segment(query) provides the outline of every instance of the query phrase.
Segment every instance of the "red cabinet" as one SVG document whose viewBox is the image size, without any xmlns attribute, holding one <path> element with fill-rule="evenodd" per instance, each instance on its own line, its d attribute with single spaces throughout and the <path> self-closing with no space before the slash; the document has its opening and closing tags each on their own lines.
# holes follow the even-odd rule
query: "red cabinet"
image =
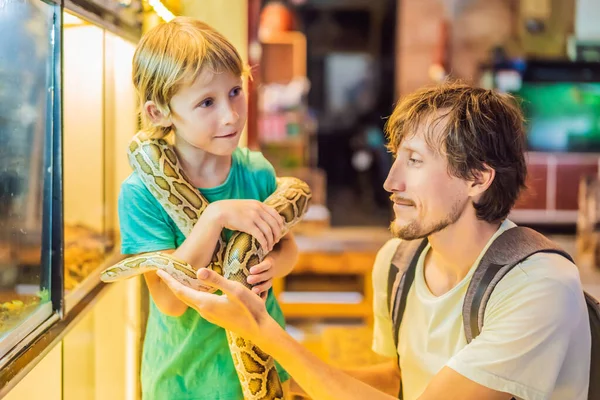
<svg viewBox="0 0 600 400">
<path fill-rule="evenodd" d="M 577 216 L 579 182 L 582 176 L 598 174 L 599 153 L 540 153 L 532 152 L 527 154 L 528 175 L 527 182 L 528 189 L 522 192 L 509 218 L 517 223 L 546 224 L 575 224 Z"/>
</svg>

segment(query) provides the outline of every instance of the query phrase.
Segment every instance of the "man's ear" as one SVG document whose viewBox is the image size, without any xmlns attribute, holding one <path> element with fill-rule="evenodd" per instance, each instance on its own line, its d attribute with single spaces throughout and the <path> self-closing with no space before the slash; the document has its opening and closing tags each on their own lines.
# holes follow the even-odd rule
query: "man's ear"
<svg viewBox="0 0 600 400">
<path fill-rule="evenodd" d="M 484 163 L 484 171 L 474 171 L 474 178 L 471 183 L 469 190 L 469 195 L 472 197 L 476 197 L 480 195 L 486 191 L 491 185 L 495 177 L 495 170 Z"/>
<path fill-rule="evenodd" d="M 144 105 L 144 111 L 150 120 L 154 125 L 163 127 L 167 128 L 171 126 L 172 124 L 171 120 L 170 115 L 164 115 L 163 113 L 153 101 L 147 101 Z"/>
</svg>

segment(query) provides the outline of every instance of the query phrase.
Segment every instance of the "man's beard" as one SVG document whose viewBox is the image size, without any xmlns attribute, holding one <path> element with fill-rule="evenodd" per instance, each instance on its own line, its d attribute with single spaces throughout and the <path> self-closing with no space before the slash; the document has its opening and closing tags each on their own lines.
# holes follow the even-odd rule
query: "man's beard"
<svg viewBox="0 0 600 400">
<path fill-rule="evenodd" d="M 413 240 L 425 238 L 444 229 L 450 225 L 455 223 L 460 217 L 465 209 L 468 201 L 463 202 L 455 201 L 449 213 L 441 220 L 432 223 L 427 226 L 423 226 L 420 220 L 414 220 L 399 228 L 394 221 L 391 222 L 390 226 L 390 230 L 394 238 L 399 238 L 403 240 Z"/>
</svg>

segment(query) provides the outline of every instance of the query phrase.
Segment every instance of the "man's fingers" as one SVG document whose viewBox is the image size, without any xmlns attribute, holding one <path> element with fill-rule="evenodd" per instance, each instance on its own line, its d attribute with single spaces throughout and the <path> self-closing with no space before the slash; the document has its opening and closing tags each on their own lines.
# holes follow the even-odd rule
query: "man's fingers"
<svg viewBox="0 0 600 400">
<path fill-rule="evenodd" d="M 246 301 L 248 295 L 253 295 L 251 291 L 239 283 L 229 280 L 214 271 L 203 268 L 198 271 L 197 276 L 201 282 L 219 290 L 220 290 L 229 297 L 243 303 Z"/>
<path fill-rule="evenodd" d="M 178 298 L 184 298 L 188 299 L 192 297 L 196 291 L 184 285 L 178 281 L 166 272 L 162 270 L 158 270 L 157 274 L 165 283 Z"/>
<path fill-rule="evenodd" d="M 226 294 L 236 294 L 236 283 L 227 279 L 221 275 L 214 271 L 204 268 L 200 268 L 197 273 L 197 277 L 202 283 L 219 290 Z"/>
</svg>

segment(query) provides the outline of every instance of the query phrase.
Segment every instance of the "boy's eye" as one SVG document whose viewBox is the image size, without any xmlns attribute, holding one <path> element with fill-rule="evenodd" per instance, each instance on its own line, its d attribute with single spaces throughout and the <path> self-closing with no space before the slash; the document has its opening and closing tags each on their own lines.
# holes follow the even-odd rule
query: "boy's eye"
<svg viewBox="0 0 600 400">
<path fill-rule="evenodd" d="M 206 107 L 210 107 L 214 103 L 213 99 L 205 99 L 207 100 L 203 100 L 199 105 L 199 107 L 206 108 Z"/>
<path fill-rule="evenodd" d="M 240 87 L 236 87 L 232 89 L 230 94 L 232 97 L 239 96 L 237 95 L 241 94 L 242 88 Z"/>
</svg>

